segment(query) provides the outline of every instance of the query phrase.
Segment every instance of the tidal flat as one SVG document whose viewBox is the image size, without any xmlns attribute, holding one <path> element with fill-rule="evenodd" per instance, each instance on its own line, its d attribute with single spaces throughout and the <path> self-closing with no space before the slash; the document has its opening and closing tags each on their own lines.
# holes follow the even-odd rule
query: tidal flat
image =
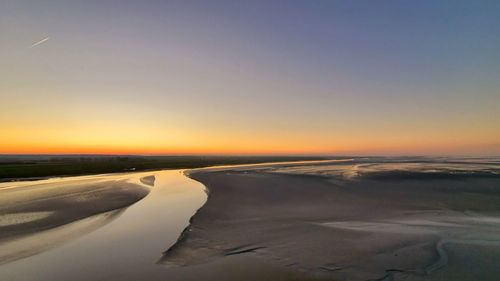
<svg viewBox="0 0 500 281">
<path fill-rule="evenodd" d="M 40 181 L 3 183 L 12 198 L 2 197 L 12 208 L 48 201 L 44 206 L 62 206 L 64 217 L 80 210 L 102 207 L 100 211 L 78 219 L 69 219 L 64 225 L 54 225 L 44 230 L 34 228 L 22 235 L 28 243 L 8 237 L 0 241 L 0 246 L 18 255 L 16 259 L 5 259 L 0 268 L 0 279 L 5 280 L 175 280 L 293 280 L 297 281 L 322 280 L 428 280 L 495 281 L 500 279 L 500 164 L 497 158 L 413 158 L 356 157 L 342 159 L 213 167 L 188 170 L 158 171 L 64 178 Z M 0 215 L 0 227 L 45 222 L 54 214 L 50 209 L 24 210 L 5 212 Z M 115 192 L 142 195 L 123 205 L 114 204 Z M 58 242 L 40 247 L 34 252 L 24 250 L 35 241 L 54 241 Z M 43 196 L 31 203 L 28 199 L 30 194 Z"/>
<path fill-rule="evenodd" d="M 389 159 L 354 158 L 313 164 L 289 164 L 191 171 L 189 176 L 205 185 L 209 191 L 208 201 L 191 220 L 191 224 L 178 243 L 164 254 L 162 262 L 189 267 L 221 260 L 238 255 L 258 257 L 270 263 L 305 275 L 309 278 L 333 280 L 498 280 L 500 276 L 500 168 L 496 159 L 415 159 L 407 158 Z"/>
</svg>

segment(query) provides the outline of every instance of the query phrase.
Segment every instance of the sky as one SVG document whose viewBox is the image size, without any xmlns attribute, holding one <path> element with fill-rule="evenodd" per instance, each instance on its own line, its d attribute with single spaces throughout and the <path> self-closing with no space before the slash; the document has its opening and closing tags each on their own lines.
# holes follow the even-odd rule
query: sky
<svg viewBox="0 0 500 281">
<path fill-rule="evenodd" d="M 203 154 L 308 154 L 355 155 L 500 155 L 500 1 L 336 1 L 280 1 L 276 0 L 250 1 L 134 1 L 0 0 L 0 153 Z"/>
</svg>

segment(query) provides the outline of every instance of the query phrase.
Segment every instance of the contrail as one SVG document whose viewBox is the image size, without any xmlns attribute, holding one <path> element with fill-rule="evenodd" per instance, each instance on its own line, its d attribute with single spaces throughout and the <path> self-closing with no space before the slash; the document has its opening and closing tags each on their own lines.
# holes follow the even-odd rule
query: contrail
<svg viewBox="0 0 500 281">
<path fill-rule="evenodd" d="M 30 48 L 32 48 L 41 44 L 49 40 L 50 38 L 51 37 L 47 37 L 31 45 Z"/>
</svg>

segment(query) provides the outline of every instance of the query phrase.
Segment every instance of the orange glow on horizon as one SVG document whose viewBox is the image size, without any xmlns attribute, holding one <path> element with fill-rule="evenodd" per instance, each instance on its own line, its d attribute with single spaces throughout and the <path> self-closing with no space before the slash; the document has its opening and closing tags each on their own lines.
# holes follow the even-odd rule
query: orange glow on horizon
<svg viewBox="0 0 500 281">
<path fill-rule="evenodd" d="M 474 4 L 452 5 L 447 13 L 461 15 L 445 22 L 436 13 L 434 4 L 395 5 L 393 9 L 415 16 L 410 20 L 389 9 L 378 9 L 353 1 L 340 5 L 318 5 L 313 1 L 287 8 L 252 0 L 248 5 L 195 5 L 181 1 L 157 1 L 143 5 L 116 5 L 103 1 L 86 1 L 83 9 L 71 1 L 56 1 L 51 5 L 36 1 L 10 1 L 0 12 L 2 39 L 0 50 L 0 154 L 224 154 L 393 155 L 500 155 L 500 94 L 498 54 L 497 10 Z M 261 11 L 262 21 L 255 21 L 247 9 L 254 5 L 253 12 Z M 379 16 L 387 12 L 388 19 Z"/>
<path fill-rule="evenodd" d="M 472 144 L 461 144 L 451 145 L 445 142 L 439 143 L 429 143 L 386 141 L 375 140 L 368 142 L 358 141 L 330 142 L 311 143 L 307 145 L 296 143 L 287 143 L 282 140 L 275 142 L 256 141 L 252 142 L 246 141 L 234 141 L 218 144 L 209 142 L 204 145 L 181 146 L 177 144 L 167 145 L 156 144 L 152 145 L 140 145 L 127 143 L 87 144 L 57 144 L 53 145 L 45 143 L 34 144 L 26 143 L 0 143 L 0 154 L 95 154 L 118 155 L 455 155 L 493 155 L 489 153 L 483 153 L 485 147 L 491 147 L 494 153 L 500 154 L 499 145 L 491 144 L 476 145 Z"/>
</svg>

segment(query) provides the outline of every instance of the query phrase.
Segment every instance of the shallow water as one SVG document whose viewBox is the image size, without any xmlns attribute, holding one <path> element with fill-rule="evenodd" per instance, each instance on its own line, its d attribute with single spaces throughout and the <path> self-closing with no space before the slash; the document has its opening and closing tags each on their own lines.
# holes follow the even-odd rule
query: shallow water
<svg viewBox="0 0 500 281">
<path fill-rule="evenodd" d="M 206 195 L 203 185 L 185 176 L 181 170 L 148 172 L 143 175 L 155 175 L 156 179 L 151 191 L 145 198 L 129 207 L 119 216 L 111 222 L 92 232 L 65 243 L 59 246 L 38 254 L 0 266 L 0 280 L 49 280 L 53 281 L 80 280 L 160 280 L 167 267 L 156 263 L 161 257 L 163 252 L 175 243 L 181 232 L 189 223 L 189 219 L 206 200 Z"/>
</svg>

